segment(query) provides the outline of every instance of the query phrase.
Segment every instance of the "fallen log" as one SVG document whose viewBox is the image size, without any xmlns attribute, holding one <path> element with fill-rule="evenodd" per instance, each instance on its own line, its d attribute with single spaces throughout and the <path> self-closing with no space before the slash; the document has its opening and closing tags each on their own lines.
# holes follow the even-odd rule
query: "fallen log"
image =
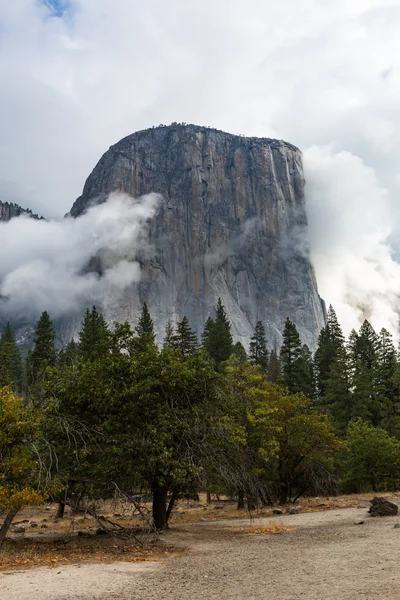
<svg viewBox="0 0 400 600">
<path fill-rule="evenodd" d="M 370 502 L 371 506 L 369 510 L 371 517 L 382 516 L 394 516 L 398 514 L 398 508 L 397 504 L 395 504 L 382 497 L 374 497 Z"/>
</svg>

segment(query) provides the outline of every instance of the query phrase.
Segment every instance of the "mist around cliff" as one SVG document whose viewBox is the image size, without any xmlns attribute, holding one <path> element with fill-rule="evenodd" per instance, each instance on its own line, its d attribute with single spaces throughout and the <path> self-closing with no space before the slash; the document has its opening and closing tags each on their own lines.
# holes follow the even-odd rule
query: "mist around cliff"
<svg viewBox="0 0 400 600">
<path fill-rule="evenodd" d="M 384 327 L 399 340 L 400 288 L 400 265 L 395 258 L 390 237 L 395 225 L 388 192 L 380 183 L 374 170 L 365 164 L 360 157 L 346 151 L 336 152 L 329 146 L 321 147 L 313 146 L 304 153 L 304 164 L 307 183 L 306 190 L 311 256 L 316 272 L 320 296 L 333 305 L 346 333 L 362 324 L 364 319 L 368 319 L 376 330 Z"/>
<path fill-rule="evenodd" d="M 112 194 L 106 203 L 92 207 L 78 219 L 68 218 L 62 220 L 38 221 L 25 216 L 18 217 L 6 223 L 0 223 L 0 234 L 2 246 L 8 250 L 0 254 L 0 308 L 10 318 L 36 319 L 44 309 L 50 312 L 53 318 L 84 309 L 92 303 L 104 306 L 130 285 L 140 280 L 140 268 L 137 258 L 151 251 L 147 241 L 147 222 L 154 216 L 159 200 L 159 195 L 151 194 L 136 199 L 124 194 Z"/>
</svg>

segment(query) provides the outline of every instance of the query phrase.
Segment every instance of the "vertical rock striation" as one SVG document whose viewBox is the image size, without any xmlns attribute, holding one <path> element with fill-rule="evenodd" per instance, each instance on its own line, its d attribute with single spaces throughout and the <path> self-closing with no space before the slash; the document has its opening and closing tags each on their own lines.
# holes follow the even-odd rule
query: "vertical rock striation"
<svg viewBox="0 0 400 600">
<path fill-rule="evenodd" d="M 205 321 L 213 312 L 218 297 L 222 298 L 232 323 L 234 336 L 247 345 L 258 319 L 264 323 L 270 346 L 280 345 L 284 319 L 288 317 L 296 323 L 304 341 L 314 349 L 319 330 L 324 324 L 324 309 L 318 294 L 315 276 L 308 254 L 307 223 L 304 194 L 304 181 L 301 152 L 294 146 L 283 141 L 264 138 L 247 138 L 193 125 L 174 125 L 158 127 L 134 133 L 111 147 L 103 156 L 87 180 L 82 194 L 72 206 L 71 215 L 77 218 L 91 205 L 105 201 L 110 193 L 120 191 L 136 197 L 152 192 L 163 195 L 158 212 L 150 224 L 149 241 L 152 251 L 151 256 L 146 252 L 139 258 L 142 269 L 142 281 L 128 289 L 107 311 L 109 320 L 134 320 L 143 301 L 147 302 L 155 320 L 157 334 L 160 338 L 167 318 L 177 320 L 186 314 L 197 333 L 201 332 Z"/>
</svg>

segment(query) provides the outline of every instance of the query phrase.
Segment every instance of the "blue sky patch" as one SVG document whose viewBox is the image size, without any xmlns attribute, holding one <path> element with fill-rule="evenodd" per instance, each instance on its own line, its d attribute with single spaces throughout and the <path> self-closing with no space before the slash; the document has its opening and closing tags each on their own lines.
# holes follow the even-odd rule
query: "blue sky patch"
<svg viewBox="0 0 400 600">
<path fill-rule="evenodd" d="M 53 15 L 59 17 L 63 17 L 66 12 L 68 12 L 71 4 L 70 0 L 41 0 L 43 4 L 47 7 Z"/>
</svg>

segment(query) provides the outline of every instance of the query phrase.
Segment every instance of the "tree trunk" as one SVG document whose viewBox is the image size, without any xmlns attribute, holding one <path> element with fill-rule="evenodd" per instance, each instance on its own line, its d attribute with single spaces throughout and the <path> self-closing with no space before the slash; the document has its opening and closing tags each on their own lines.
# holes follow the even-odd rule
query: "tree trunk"
<svg viewBox="0 0 400 600">
<path fill-rule="evenodd" d="M 281 483 L 280 489 L 279 502 L 280 505 L 284 505 L 287 501 L 288 497 L 288 487 L 286 483 Z"/>
<path fill-rule="evenodd" d="M 10 509 L 7 514 L 3 523 L 3 524 L 0 529 L 0 551 L 7 534 L 10 527 L 15 516 L 18 512 L 18 509 Z"/>
<path fill-rule="evenodd" d="M 152 511 L 153 527 L 157 530 L 163 530 L 167 529 L 167 490 L 161 487 L 156 483 L 153 487 L 152 493 L 153 493 Z"/>
<path fill-rule="evenodd" d="M 64 518 L 65 507 L 65 503 L 63 502 L 59 502 L 55 518 L 58 519 L 60 519 Z"/>
<path fill-rule="evenodd" d="M 256 510 L 257 502 L 257 501 L 256 497 L 252 494 L 248 493 L 247 496 L 247 510 L 250 512 Z"/>
<path fill-rule="evenodd" d="M 168 506 L 166 513 L 166 517 L 167 525 L 174 506 L 179 495 L 177 491 L 173 491 L 173 492 L 170 500 Z"/>
<path fill-rule="evenodd" d="M 207 504 L 210 504 L 211 502 L 211 494 L 209 490 L 207 490 L 207 495 L 206 500 Z"/>
<path fill-rule="evenodd" d="M 238 501 L 237 508 L 238 510 L 246 508 L 245 507 L 245 499 L 244 492 L 243 490 L 239 490 L 238 493 Z"/>
</svg>

